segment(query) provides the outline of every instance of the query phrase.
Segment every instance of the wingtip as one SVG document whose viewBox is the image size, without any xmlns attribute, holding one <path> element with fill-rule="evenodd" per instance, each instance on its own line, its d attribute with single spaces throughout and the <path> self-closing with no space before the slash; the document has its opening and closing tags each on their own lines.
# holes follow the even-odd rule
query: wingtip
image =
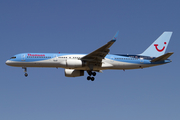
<svg viewBox="0 0 180 120">
<path fill-rule="evenodd" d="M 115 42 L 117 40 L 112 39 L 114 40 L 111 40 L 111 42 Z"/>
<path fill-rule="evenodd" d="M 112 39 L 112 40 L 116 40 L 118 36 L 119 31 L 117 31 L 113 38 Z"/>
<path fill-rule="evenodd" d="M 173 31 L 165 31 L 162 33 L 169 34 L 173 34 Z"/>
</svg>

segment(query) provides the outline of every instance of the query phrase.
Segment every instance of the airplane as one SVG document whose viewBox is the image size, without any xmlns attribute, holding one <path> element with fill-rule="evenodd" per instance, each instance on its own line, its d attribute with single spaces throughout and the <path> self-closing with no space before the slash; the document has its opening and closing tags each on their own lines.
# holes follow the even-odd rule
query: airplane
<svg viewBox="0 0 180 120">
<path fill-rule="evenodd" d="M 88 80 L 94 81 L 95 80 L 94 76 L 96 76 L 96 72 L 101 72 L 102 74 L 102 70 L 109 70 L 107 69 L 114 70 L 120 70 L 139 69 L 161 65 L 172 62 L 169 58 L 173 53 L 174 52 L 171 52 L 164 54 L 165 52 L 171 37 L 172 33 L 172 32 L 167 31 L 163 32 L 161 36 L 156 39 L 143 53 L 139 54 L 132 55 L 126 54 L 109 54 L 110 50 L 110 48 L 114 43 L 115 42 L 119 32 L 119 30 L 110 41 L 106 44 L 92 52 L 88 54 L 81 54 L 59 53 L 25 53 L 17 54 L 12 57 L 8 60 L 6 62 L 7 65 L 17 67 L 21 67 L 23 68 L 25 73 L 25 77 L 27 77 L 28 76 L 27 71 L 27 67 L 45 67 L 64 68 L 65 70 L 65 76 L 68 77 L 77 77 L 84 76 L 84 72 L 85 70 L 88 74 L 87 79 Z"/>
</svg>

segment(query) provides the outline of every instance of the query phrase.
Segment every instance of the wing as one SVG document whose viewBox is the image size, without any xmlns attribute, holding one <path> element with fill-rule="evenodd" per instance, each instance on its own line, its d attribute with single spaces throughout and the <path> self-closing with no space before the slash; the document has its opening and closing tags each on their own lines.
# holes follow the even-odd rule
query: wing
<svg viewBox="0 0 180 120">
<path fill-rule="evenodd" d="M 101 62 L 104 57 L 108 54 L 110 50 L 109 49 L 116 40 L 116 39 L 118 35 L 119 31 L 118 31 L 114 36 L 111 41 L 108 42 L 108 43 L 94 51 L 81 58 L 81 60 L 82 60 L 89 62 L 93 62 L 91 63 L 96 62 Z"/>
</svg>

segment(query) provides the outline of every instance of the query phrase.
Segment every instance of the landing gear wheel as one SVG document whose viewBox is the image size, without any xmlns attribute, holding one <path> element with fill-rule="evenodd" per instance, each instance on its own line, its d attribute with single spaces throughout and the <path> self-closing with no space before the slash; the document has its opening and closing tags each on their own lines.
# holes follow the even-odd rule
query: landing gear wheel
<svg viewBox="0 0 180 120">
<path fill-rule="evenodd" d="M 90 80 L 92 78 L 89 76 L 88 75 L 87 80 Z"/>
<path fill-rule="evenodd" d="M 88 75 L 87 80 L 89 80 L 94 81 L 95 79 L 96 78 L 90 76 L 96 76 L 96 72 L 92 72 L 92 69 L 91 71 L 87 71 L 87 72 L 89 76 Z"/>
<path fill-rule="evenodd" d="M 29 76 L 27 75 L 29 74 L 25 73 L 25 77 Z"/>
<path fill-rule="evenodd" d="M 90 71 L 88 73 L 90 77 L 92 74 L 92 72 Z"/>
<path fill-rule="evenodd" d="M 91 81 L 94 81 L 95 78 L 93 77 L 91 77 Z"/>
<path fill-rule="evenodd" d="M 95 76 L 96 76 L 96 72 L 92 72 L 92 75 Z"/>
</svg>

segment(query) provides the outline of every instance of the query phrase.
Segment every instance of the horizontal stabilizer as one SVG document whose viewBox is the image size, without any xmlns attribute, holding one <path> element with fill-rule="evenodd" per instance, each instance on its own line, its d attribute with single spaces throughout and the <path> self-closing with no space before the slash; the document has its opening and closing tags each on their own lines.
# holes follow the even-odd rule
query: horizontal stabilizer
<svg viewBox="0 0 180 120">
<path fill-rule="evenodd" d="M 152 60 L 150 61 L 152 62 L 156 62 L 165 60 L 170 57 L 173 53 L 174 52 L 171 52 L 167 53 Z"/>
</svg>

